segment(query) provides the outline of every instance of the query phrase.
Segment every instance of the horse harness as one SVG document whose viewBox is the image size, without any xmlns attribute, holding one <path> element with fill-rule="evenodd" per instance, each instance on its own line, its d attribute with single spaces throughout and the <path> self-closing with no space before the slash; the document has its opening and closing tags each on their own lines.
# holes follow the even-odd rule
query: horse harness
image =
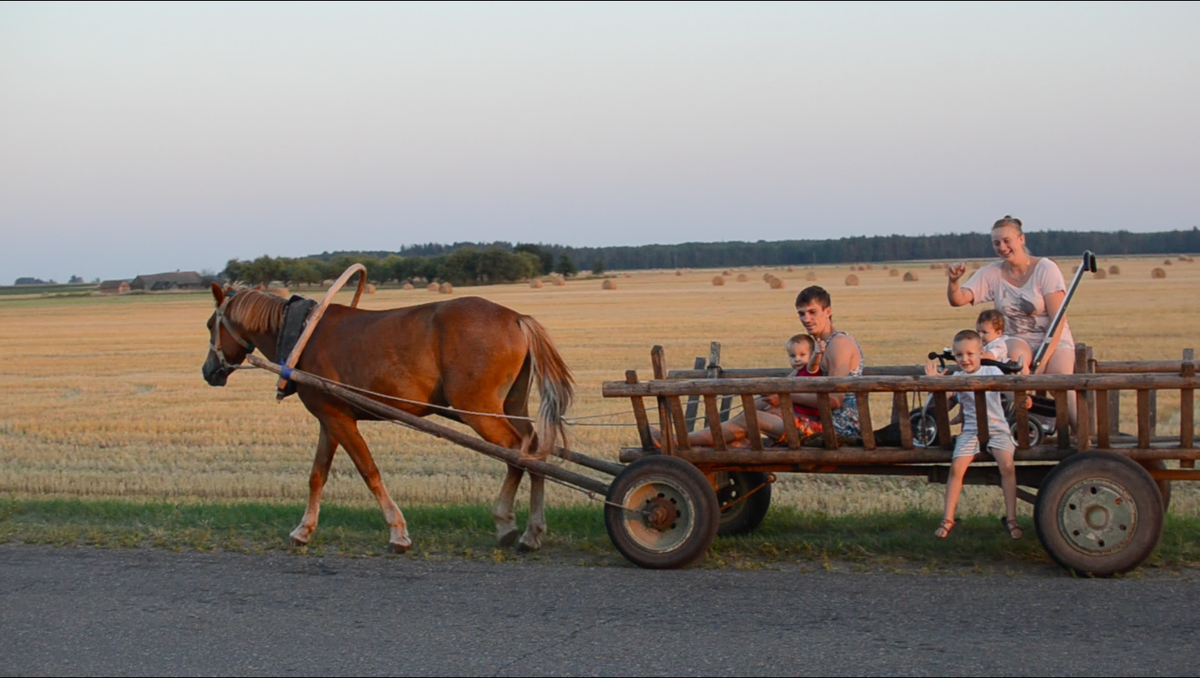
<svg viewBox="0 0 1200 678">
<path fill-rule="evenodd" d="M 235 366 L 228 362 L 223 350 L 221 340 L 221 329 L 223 324 L 227 333 L 248 353 L 254 352 L 254 345 L 243 338 L 235 331 L 232 324 L 226 316 L 225 311 L 237 292 L 230 291 L 214 312 L 214 322 L 210 340 L 210 349 L 217 357 L 219 364 L 219 369 L 226 374 L 234 370 Z"/>
<path fill-rule="evenodd" d="M 315 300 L 293 294 L 285 303 L 283 318 L 278 336 L 275 355 L 287 357 L 291 354 L 297 343 L 313 310 L 319 305 Z M 220 369 L 227 373 L 236 368 L 228 362 L 221 346 L 220 333 L 223 324 L 227 333 L 249 354 L 255 350 L 255 345 L 239 335 L 226 315 L 226 309 L 237 292 L 232 290 L 225 298 L 215 311 L 215 320 L 210 341 L 210 349 L 216 354 Z M 281 398 L 296 393 L 295 383 L 287 380 L 286 385 L 278 390 Z"/>
</svg>

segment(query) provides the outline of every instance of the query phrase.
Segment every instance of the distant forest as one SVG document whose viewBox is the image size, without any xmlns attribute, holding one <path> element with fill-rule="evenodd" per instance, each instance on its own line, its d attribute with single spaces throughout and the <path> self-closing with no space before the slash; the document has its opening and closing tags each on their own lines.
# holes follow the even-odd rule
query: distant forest
<svg viewBox="0 0 1200 678">
<path fill-rule="evenodd" d="M 354 260 L 364 263 L 375 281 L 423 279 L 446 280 L 456 284 L 482 284 L 511 281 L 554 272 L 570 275 L 581 269 L 596 273 L 616 269 L 724 268 L 730 267 L 857 263 L 941 259 L 986 259 L 995 256 L 986 233 L 917 236 L 896 235 L 818 240 L 688 243 L 665 245 L 587 247 L 501 242 L 410 245 L 395 251 L 338 251 L 294 259 L 264 257 L 251 261 L 230 260 L 224 272 L 228 279 L 251 281 L 326 279 Z M 1100 256 L 1200 253 L 1200 228 L 1150 233 L 1046 231 L 1026 233 L 1027 245 L 1034 254 L 1060 257 L 1075 256 L 1088 249 Z"/>
</svg>

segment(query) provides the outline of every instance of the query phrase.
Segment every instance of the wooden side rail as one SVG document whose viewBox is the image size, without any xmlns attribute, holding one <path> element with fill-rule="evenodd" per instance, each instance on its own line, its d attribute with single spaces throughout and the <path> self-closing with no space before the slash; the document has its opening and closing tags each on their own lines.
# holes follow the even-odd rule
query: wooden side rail
<svg viewBox="0 0 1200 678">
<path fill-rule="evenodd" d="M 834 430 L 830 393 L 855 393 L 863 437 L 860 448 L 869 452 L 877 449 L 869 394 L 892 393 L 892 421 L 898 425 L 900 448 L 883 448 L 911 454 L 914 450 L 912 425 L 908 415 L 908 393 L 930 393 L 935 424 L 942 451 L 928 450 L 938 460 L 953 446 L 948 397 L 951 392 L 972 392 L 976 403 L 977 432 L 985 449 L 989 438 L 986 416 L 986 393 L 996 391 L 1011 392 L 1019 403 L 1030 392 L 1049 393 L 1055 402 L 1054 448 L 1062 455 L 1090 449 L 1094 435 L 1097 446 L 1155 459 L 1180 459 L 1184 468 L 1193 468 L 1195 455 L 1179 453 L 1195 449 L 1194 390 L 1200 383 L 1195 371 L 1194 351 L 1186 350 L 1182 362 L 1162 361 L 1111 363 L 1103 375 L 1091 349 L 1080 343 L 1076 353 L 1076 375 L 1019 375 L 979 377 L 963 375 L 930 377 L 880 374 L 875 376 L 797 378 L 789 376 L 734 378 L 719 366 L 720 345 L 714 342 L 703 378 L 679 378 L 690 371 L 667 372 L 661 345 L 651 351 L 655 380 L 640 383 L 635 372 L 627 372 L 625 382 L 604 382 L 603 396 L 631 398 L 644 454 L 660 451 L 686 458 L 694 457 L 689 435 L 695 428 L 700 401 L 704 406 L 704 421 L 711 444 L 696 449 L 697 463 L 710 452 L 724 456 L 732 443 L 721 423 L 727 420 L 732 399 L 740 397 L 746 435 L 752 452 L 770 454 L 780 450 L 764 448 L 755 396 L 776 396 L 785 404 L 793 393 L 815 393 L 825 451 L 837 452 L 842 444 Z M 1177 444 L 1168 448 L 1154 447 L 1166 441 L 1156 435 L 1156 393 L 1164 389 L 1181 391 L 1181 430 Z M 1116 445 L 1120 390 L 1134 390 L 1137 395 L 1137 431 L 1135 443 Z M 1015 411 L 1018 450 L 1030 453 L 1030 413 L 1020 407 Z M 782 439 L 790 452 L 800 451 L 803 441 L 793 418 L 784 416 Z M 657 398 L 659 413 L 659 446 L 655 445 L 644 403 L 646 397 Z M 1068 405 L 1074 397 L 1078 406 L 1074 446 Z M 1113 368 L 1152 368 L 1156 371 L 1123 372 Z M 1174 366 L 1175 373 L 1160 371 L 1162 363 Z M 739 371 L 778 374 L 780 369 Z M 872 457 L 873 463 L 911 463 L 899 461 L 882 461 Z"/>
</svg>

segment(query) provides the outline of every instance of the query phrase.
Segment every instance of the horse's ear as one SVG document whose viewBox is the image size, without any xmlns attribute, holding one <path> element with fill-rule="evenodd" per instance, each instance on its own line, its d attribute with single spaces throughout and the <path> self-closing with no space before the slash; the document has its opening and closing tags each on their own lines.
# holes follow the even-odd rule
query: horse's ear
<svg viewBox="0 0 1200 678">
<path fill-rule="evenodd" d="M 220 285 L 212 281 L 211 286 L 212 292 L 216 305 L 219 306 L 223 303 L 225 294 Z"/>
<path fill-rule="evenodd" d="M 263 283 L 260 283 L 256 285 L 253 289 L 259 291 L 263 291 L 265 288 Z"/>
</svg>

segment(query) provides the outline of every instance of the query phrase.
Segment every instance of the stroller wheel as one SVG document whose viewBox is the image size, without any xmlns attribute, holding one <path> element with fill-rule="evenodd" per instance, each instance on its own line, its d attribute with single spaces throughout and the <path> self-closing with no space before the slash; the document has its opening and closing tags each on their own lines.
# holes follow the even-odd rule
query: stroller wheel
<svg viewBox="0 0 1200 678">
<path fill-rule="evenodd" d="M 1042 429 L 1034 418 L 1030 417 L 1027 422 L 1027 426 L 1029 433 L 1029 446 L 1033 447 L 1041 444 L 1043 440 L 1043 433 Z M 1010 425 L 1010 432 L 1015 442 L 1018 438 L 1018 424 L 1014 420 Z"/>
<path fill-rule="evenodd" d="M 932 411 L 918 410 L 911 413 L 910 418 L 914 446 L 920 448 L 936 447 L 940 444 L 938 438 L 937 424 Z"/>
</svg>

